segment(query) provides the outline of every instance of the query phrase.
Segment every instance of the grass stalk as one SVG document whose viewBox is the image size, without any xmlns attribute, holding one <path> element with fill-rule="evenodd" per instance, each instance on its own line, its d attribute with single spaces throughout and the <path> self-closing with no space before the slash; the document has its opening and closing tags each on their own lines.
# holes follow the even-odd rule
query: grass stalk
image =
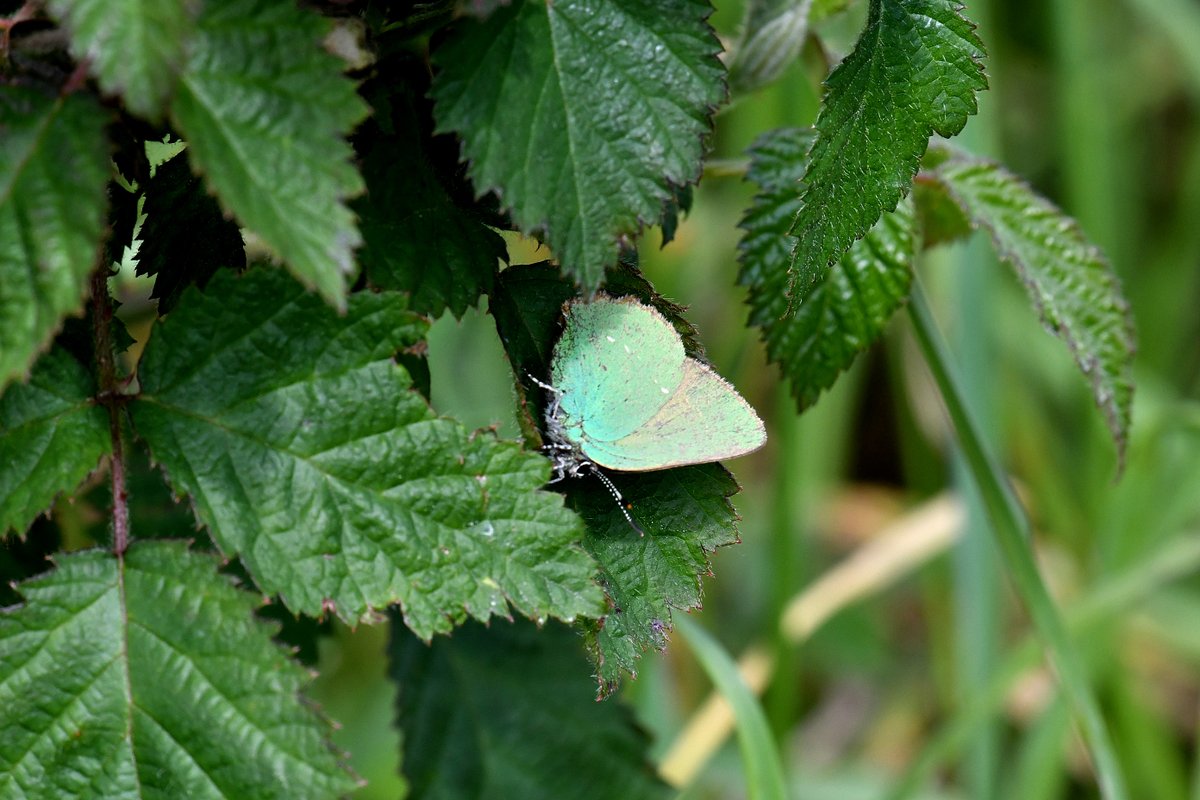
<svg viewBox="0 0 1200 800">
<path fill-rule="evenodd" d="M 978 426 L 964 400 L 948 349 L 934 321 L 920 283 L 914 285 L 909 309 L 916 337 L 954 426 L 967 468 L 977 485 L 987 519 L 1008 573 L 1025 605 L 1057 671 L 1062 687 L 1069 699 L 1092 758 L 1102 796 L 1108 800 L 1122 800 L 1128 797 L 1125 784 L 1105 722 L 1088 680 L 1082 661 L 1069 637 L 1036 566 L 1032 550 L 1030 524 L 1010 485 L 986 447 Z"/>
</svg>

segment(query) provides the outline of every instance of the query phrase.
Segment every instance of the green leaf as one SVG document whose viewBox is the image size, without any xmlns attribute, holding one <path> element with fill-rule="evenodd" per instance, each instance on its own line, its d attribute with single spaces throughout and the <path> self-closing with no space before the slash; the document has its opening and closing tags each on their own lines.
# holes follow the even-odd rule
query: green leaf
<svg viewBox="0 0 1200 800">
<path fill-rule="evenodd" d="M 194 27 L 194 14 L 197 4 L 183 0 L 49 0 L 49 10 L 61 20 L 71 35 L 71 52 L 79 61 L 88 60 L 90 72 L 95 75 L 103 91 L 122 95 L 128 109 L 137 115 L 153 119 L 159 118 L 177 79 L 184 60 L 186 45 Z"/>
<path fill-rule="evenodd" d="M 433 95 L 438 129 L 460 133 L 473 180 L 480 193 L 495 189 L 522 231 L 543 233 L 558 260 L 585 285 L 598 286 L 606 266 L 616 262 L 620 244 L 659 218 L 675 187 L 699 180 L 704 138 L 710 130 L 712 110 L 724 98 L 723 69 L 716 58 L 720 45 L 705 20 L 712 8 L 701 0 L 668 0 L 650 5 L 639 0 L 613 0 L 600 4 L 582 0 L 520 0 L 497 10 L 484 22 L 466 21 L 436 49 Z"/>
<path fill-rule="evenodd" d="M 664 247 L 674 239 L 678 228 L 680 217 L 690 213 L 693 203 L 693 191 L 691 186 L 676 187 L 673 191 L 673 198 L 665 204 L 660 222 L 661 230 L 661 247 Z"/>
<path fill-rule="evenodd" d="M 237 590 L 218 572 L 215 558 L 188 551 L 183 543 L 134 543 L 122 561 L 101 550 L 64 555 L 55 570 L 20 586 L 26 604 L 0 614 L 0 701 L 11 724 L 0 727 L 0 795 L 9 798 L 121 797 L 199 798 L 208 797 L 326 798 L 349 792 L 355 785 L 325 741 L 330 728 L 298 695 L 308 675 L 271 641 L 271 627 L 254 619 L 255 596 Z"/>
<path fill-rule="evenodd" d="M 895 310 L 903 304 L 910 288 L 914 222 L 911 202 L 901 202 L 896 211 L 885 215 L 865 237 L 857 241 L 810 291 L 805 300 L 789 315 L 788 287 L 791 254 L 797 240 L 787 233 L 801 202 L 794 189 L 805 172 L 805 153 L 813 137 L 809 131 L 781 128 L 762 137 L 751 148 L 752 160 L 748 178 L 761 188 L 741 224 L 746 233 L 739 247 L 741 267 L 739 282 L 749 288 L 750 323 L 761 328 L 769 360 L 780 365 L 801 408 L 809 407 L 880 334 Z"/>
<path fill-rule="evenodd" d="M 604 798 L 664 798 L 670 794 L 646 762 L 647 737 L 636 725 L 629 711 L 616 702 L 596 704 L 578 634 L 558 624 L 538 630 L 530 622 L 513 625 L 495 624 L 488 628 L 474 623 L 428 646 L 398 628 L 391 646 L 391 674 L 399 686 L 398 725 L 404 732 L 403 772 L 410 783 L 412 798 L 496 798 L 600 800 Z"/>
<path fill-rule="evenodd" d="M 1130 424 L 1133 389 L 1132 366 L 1135 344 L 1131 316 L 1117 277 L 1103 253 L 1087 240 L 1077 223 L 1001 166 L 960 154 L 942 163 L 931 173 L 972 222 L 990 236 L 998 256 L 1015 269 L 1047 330 L 1064 341 L 1087 380 L 1116 444 L 1119 457 L 1123 462 Z"/>
<path fill-rule="evenodd" d="M 554 493 L 537 491 L 549 477 L 548 461 L 484 432 L 472 433 L 452 420 L 436 417 L 393 354 L 422 352 L 428 321 L 407 309 L 398 293 L 354 294 L 343 317 L 276 270 L 255 269 L 240 278 L 219 271 L 203 294 L 188 292 L 172 315 L 156 324 L 139 369 L 143 392 L 132 410 L 134 424 L 178 493 L 190 495 L 198 516 L 226 555 L 239 555 L 263 592 L 280 595 L 291 610 L 316 615 L 330 610 L 349 622 L 368 616 L 372 610 L 400 601 L 408 624 L 423 638 L 449 630 L 468 616 L 483 619 L 508 613 L 507 600 L 525 615 L 570 618 L 602 612 L 602 594 L 592 581 L 595 566 L 577 544 L 581 524 Z"/>
<path fill-rule="evenodd" d="M 630 512 L 647 534 L 641 537 L 631 528 L 611 496 L 596 479 L 581 479 L 567 488 L 569 503 L 583 517 L 587 533 L 583 544 L 600 565 L 600 580 L 612 606 L 601 624 L 588 626 L 589 647 L 597 664 L 600 697 L 606 696 L 616 689 L 623 671 L 635 677 L 637 661 L 647 649 L 664 650 L 672 625 L 672 611 L 696 609 L 701 603 L 701 577 L 712 574 L 708 555 L 718 547 L 740 542 L 735 523 L 737 516 L 728 499 L 741 488 L 730 473 L 719 464 L 705 464 L 647 473 L 609 473 L 610 478 L 631 506 Z"/>
<path fill-rule="evenodd" d="M 924 180 L 919 175 L 914 187 L 913 198 L 921 231 L 922 249 L 928 249 L 943 244 L 947 244 L 967 238 L 972 234 L 973 230 L 971 221 L 946 190 L 944 185 L 933 179 Z"/>
<path fill-rule="evenodd" d="M 804 180 L 803 203 L 790 231 L 799 239 L 793 259 L 792 302 L 803 301 L 819 284 L 830 266 L 874 226 L 884 211 L 892 211 L 909 190 L 932 132 L 947 137 L 957 134 L 977 108 L 975 93 L 988 87 L 981 63 L 984 49 L 970 22 L 960 15 L 961 4 L 952 0 L 871 0 L 866 26 L 853 52 L 831 74 Z"/>
<path fill-rule="evenodd" d="M 47 510 L 59 493 L 72 490 L 96 467 L 100 459 L 111 451 L 108 416 L 103 408 L 92 403 L 95 386 L 92 378 L 75 359 L 62 349 L 56 348 L 38 360 L 27 383 L 10 385 L 0 397 L 0 452 L 5 454 L 0 461 L 0 536 L 12 529 L 23 534 L 37 515 Z"/>
<path fill-rule="evenodd" d="M 87 278 L 97 261 L 103 234 L 109 161 L 104 130 L 108 115 L 91 99 L 79 93 L 60 98 L 23 85 L 6 85 L 0 95 L 0 389 L 13 378 L 25 374 L 38 351 L 47 346 L 66 314 L 79 313 L 87 288 Z"/>
<path fill-rule="evenodd" d="M 320 47 L 327 25 L 321 17 L 287 2 L 264 0 L 207 0 L 198 21 L 198 30 L 170 112 L 188 145 L 189 159 L 204 176 L 224 207 L 275 251 L 298 279 L 340 309 L 345 306 L 346 276 L 355 269 L 353 250 L 362 242 L 346 200 L 362 191 L 363 181 L 350 160 L 352 152 L 343 138 L 368 111 L 356 94 L 354 84 L 341 75 L 341 63 Z"/>
<path fill-rule="evenodd" d="M 600 565 L 600 580 L 611 604 L 607 618 L 588 630 L 589 646 L 597 666 L 602 697 L 616 689 L 623 670 L 634 674 L 638 657 L 649 648 L 663 649 L 671 626 L 671 611 L 699 606 L 701 576 L 711 573 L 708 555 L 714 548 L 738 541 L 734 512 L 728 500 L 739 488 L 732 476 L 717 463 L 644 473 L 606 473 L 632 505 L 632 513 L 647 535 L 642 538 L 629 524 L 611 495 L 597 478 L 588 477 L 557 484 L 586 523 L 583 544 Z M 548 377 L 551 351 L 560 331 L 562 303 L 573 295 L 573 289 L 560 273 L 544 265 L 510 267 L 501 273 L 490 307 L 518 380 L 522 427 L 537 442 L 536 425 L 542 421 L 545 396 L 527 376 Z M 690 355 L 701 356 L 692 329 L 680 315 L 680 309 L 659 298 L 629 265 L 606 272 L 609 292 L 632 294 L 657 307 L 680 331 Z"/>
<path fill-rule="evenodd" d="M 203 288 L 219 268 L 243 269 L 246 264 L 245 246 L 239 228 L 223 215 L 217 203 L 205 190 L 201 180 L 191 172 L 185 152 L 159 166 L 145 188 L 143 211 L 145 220 L 140 231 L 137 274 L 156 276 L 150 297 L 159 299 L 159 314 L 168 313 L 176 304 L 185 288 L 193 284 Z"/>
<path fill-rule="evenodd" d="M 484 224 L 479 214 L 450 195 L 434 163 L 436 144 L 423 134 L 420 102 L 408 88 L 414 80 L 410 74 L 388 75 L 367 94 L 375 108 L 374 118 L 358 136 L 358 149 L 362 158 L 368 193 L 353 204 L 360 217 L 364 246 L 358 255 L 372 286 L 409 292 L 413 309 L 437 318 L 448 307 L 457 318 L 478 301 L 481 294 L 490 293 L 500 259 L 508 260 L 504 240 Z"/>
</svg>

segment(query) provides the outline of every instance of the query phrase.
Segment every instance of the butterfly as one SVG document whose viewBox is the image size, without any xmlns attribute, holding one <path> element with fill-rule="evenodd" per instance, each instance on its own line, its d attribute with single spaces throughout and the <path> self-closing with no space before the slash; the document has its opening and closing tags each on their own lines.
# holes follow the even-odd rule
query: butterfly
<svg viewBox="0 0 1200 800">
<path fill-rule="evenodd" d="M 658 310 L 629 297 L 615 298 L 602 295 L 591 301 L 574 301 L 565 307 L 565 328 L 552 353 L 550 382 L 535 381 L 550 394 L 545 413 L 546 451 L 555 472 L 551 483 L 594 473 L 613 494 L 630 524 L 642 533 L 612 481 L 599 468 L 627 472 L 649 471 L 722 460 L 747 454 L 763 446 L 767 438 L 762 421 L 736 389 L 705 364 L 686 355 L 680 335 Z"/>
</svg>

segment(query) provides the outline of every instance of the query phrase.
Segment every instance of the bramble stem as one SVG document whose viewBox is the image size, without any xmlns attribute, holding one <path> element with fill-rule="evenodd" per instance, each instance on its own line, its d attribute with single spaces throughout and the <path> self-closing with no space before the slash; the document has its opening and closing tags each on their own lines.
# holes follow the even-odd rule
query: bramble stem
<svg viewBox="0 0 1200 800">
<path fill-rule="evenodd" d="M 113 311 L 108 291 L 109 266 L 102 263 L 93 273 L 91 291 L 94 347 L 98 373 L 99 392 L 96 400 L 108 410 L 112 446 L 111 467 L 113 507 L 113 552 L 119 556 L 127 550 L 129 539 L 129 516 L 120 417 L 123 397 L 119 390 L 111 333 Z"/>
</svg>

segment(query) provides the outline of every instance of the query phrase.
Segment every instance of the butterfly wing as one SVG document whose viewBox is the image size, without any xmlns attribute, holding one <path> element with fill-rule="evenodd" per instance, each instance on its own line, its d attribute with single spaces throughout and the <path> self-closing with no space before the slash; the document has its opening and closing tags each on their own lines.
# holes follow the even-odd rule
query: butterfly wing
<svg viewBox="0 0 1200 800">
<path fill-rule="evenodd" d="M 567 432 L 577 440 L 614 441 L 631 434 L 655 415 L 676 391 L 683 377 L 685 354 L 678 333 L 658 311 L 631 298 L 602 298 L 589 303 L 574 303 L 569 307 L 564 332 L 555 347 L 552 365 L 552 383 L 560 392 L 560 409 Z"/>
<path fill-rule="evenodd" d="M 733 458 L 756 450 L 766 442 L 765 427 L 753 409 L 731 385 L 705 365 L 687 357 L 682 366 L 682 378 L 677 388 L 654 414 L 626 435 L 612 440 L 599 440 L 585 434 L 581 445 L 584 454 L 599 465 L 621 471 L 647 471 Z"/>
</svg>

